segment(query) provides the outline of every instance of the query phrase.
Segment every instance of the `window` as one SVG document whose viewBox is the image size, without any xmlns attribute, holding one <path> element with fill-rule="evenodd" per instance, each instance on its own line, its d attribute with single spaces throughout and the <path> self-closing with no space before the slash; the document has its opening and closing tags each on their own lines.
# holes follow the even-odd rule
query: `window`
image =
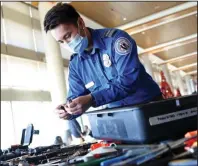
<svg viewBox="0 0 198 166">
<path fill-rule="evenodd" d="M 10 79 L 10 75 L 8 73 L 8 67 L 7 60 L 7 56 L 1 55 L 1 86 L 10 86 L 11 84 Z"/>
<path fill-rule="evenodd" d="M 39 52 L 44 53 L 45 51 L 44 43 L 41 29 L 41 25 L 40 21 L 39 14 L 38 10 L 33 8 L 30 8 L 30 12 L 32 13 L 32 26 L 35 39 L 35 43 L 37 50 L 35 51 Z"/>
<path fill-rule="evenodd" d="M 46 91 L 50 91 L 50 86 L 49 82 L 50 80 L 49 75 L 47 70 L 47 66 L 46 63 L 42 62 L 38 62 L 38 71 L 40 71 L 36 74 L 38 74 L 39 86 L 40 89 Z"/>
<path fill-rule="evenodd" d="M 38 73 L 38 63 L 35 61 L 33 61 L 25 59 L 9 56 L 7 56 L 8 60 L 8 65 L 10 80 L 13 87 L 19 87 L 23 88 L 23 87 L 27 89 L 27 88 L 32 90 L 33 89 L 39 89 L 40 84 L 39 82 L 43 80 L 39 80 Z"/>
<path fill-rule="evenodd" d="M 4 43 L 4 27 L 3 23 L 4 19 L 3 21 L 2 10 L 2 6 L 1 9 L 1 42 Z"/>
<path fill-rule="evenodd" d="M 29 9 L 28 5 L 25 4 L 20 2 L 3 2 L 3 11 L 2 9 L 4 19 L 5 21 L 5 30 L 6 32 L 7 44 L 14 46 L 31 50 L 34 50 L 33 38 L 32 31 L 31 19 L 29 13 Z"/>
<path fill-rule="evenodd" d="M 63 138 L 64 138 L 64 131 L 66 127 L 66 122 L 56 117 L 52 107 L 51 106 L 51 102 L 35 102 L 13 101 L 12 103 L 8 102 L 1 102 L 1 134 L 2 132 L 1 139 L 1 143 L 2 149 L 5 149 L 9 147 L 14 144 L 20 144 L 21 138 L 22 130 L 27 127 L 27 125 L 32 123 L 34 125 L 34 129 L 40 131 L 39 135 L 33 135 L 33 141 L 31 145 L 31 147 L 50 145 L 53 144 L 56 136 L 59 135 Z"/>
<path fill-rule="evenodd" d="M 16 143 L 14 127 L 14 123 L 11 109 L 11 103 L 9 102 L 1 101 L 1 149 L 7 149 L 11 145 Z"/>
</svg>

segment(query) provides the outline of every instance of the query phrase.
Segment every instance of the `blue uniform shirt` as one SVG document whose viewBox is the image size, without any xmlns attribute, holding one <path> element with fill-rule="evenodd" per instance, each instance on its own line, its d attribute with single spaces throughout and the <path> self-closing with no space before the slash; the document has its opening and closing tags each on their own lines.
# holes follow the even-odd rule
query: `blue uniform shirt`
<svg viewBox="0 0 198 166">
<path fill-rule="evenodd" d="M 97 29 L 95 30 L 88 28 L 91 33 L 93 41 L 93 48 L 91 52 L 87 52 L 85 51 L 81 54 L 76 54 L 72 55 L 69 66 L 69 88 L 68 99 L 73 99 L 80 96 L 91 94 L 95 101 L 96 106 L 99 106 L 107 104 L 109 108 L 128 105 L 132 105 L 151 101 L 155 97 L 161 94 L 159 87 L 149 74 L 145 70 L 138 57 L 137 46 L 134 40 L 125 32 L 121 30 L 115 29 Z"/>
</svg>

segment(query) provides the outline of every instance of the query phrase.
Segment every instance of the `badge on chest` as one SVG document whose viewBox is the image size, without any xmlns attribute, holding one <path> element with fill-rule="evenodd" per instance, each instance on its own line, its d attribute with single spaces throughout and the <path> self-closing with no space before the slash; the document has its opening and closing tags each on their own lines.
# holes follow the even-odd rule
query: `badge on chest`
<svg viewBox="0 0 198 166">
<path fill-rule="evenodd" d="M 105 54 L 103 54 L 103 63 L 105 67 L 110 67 L 112 63 L 111 62 L 109 55 Z"/>
</svg>

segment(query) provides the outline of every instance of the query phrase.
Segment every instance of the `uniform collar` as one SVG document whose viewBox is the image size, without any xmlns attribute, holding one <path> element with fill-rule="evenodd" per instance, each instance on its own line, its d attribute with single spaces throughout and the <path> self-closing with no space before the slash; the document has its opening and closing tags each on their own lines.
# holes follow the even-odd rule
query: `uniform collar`
<svg viewBox="0 0 198 166">
<path fill-rule="evenodd" d="M 93 48 L 91 53 L 84 52 L 79 55 L 81 59 L 86 59 L 87 57 L 87 56 L 95 54 L 96 49 L 105 50 L 106 50 L 106 47 L 103 41 L 102 40 L 102 39 L 98 31 L 90 28 L 88 28 L 88 29 L 91 34 L 92 39 L 93 43 Z"/>
</svg>

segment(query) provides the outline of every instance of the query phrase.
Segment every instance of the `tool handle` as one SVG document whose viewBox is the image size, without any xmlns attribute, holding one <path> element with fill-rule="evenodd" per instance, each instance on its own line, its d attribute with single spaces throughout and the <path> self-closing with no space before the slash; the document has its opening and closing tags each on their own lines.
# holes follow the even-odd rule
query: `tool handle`
<svg viewBox="0 0 198 166">
<path fill-rule="evenodd" d="M 120 162 L 128 158 L 126 155 L 125 155 L 111 159 L 101 162 L 100 166 L 109 166 L 114 163 Z"/>
</svg>

